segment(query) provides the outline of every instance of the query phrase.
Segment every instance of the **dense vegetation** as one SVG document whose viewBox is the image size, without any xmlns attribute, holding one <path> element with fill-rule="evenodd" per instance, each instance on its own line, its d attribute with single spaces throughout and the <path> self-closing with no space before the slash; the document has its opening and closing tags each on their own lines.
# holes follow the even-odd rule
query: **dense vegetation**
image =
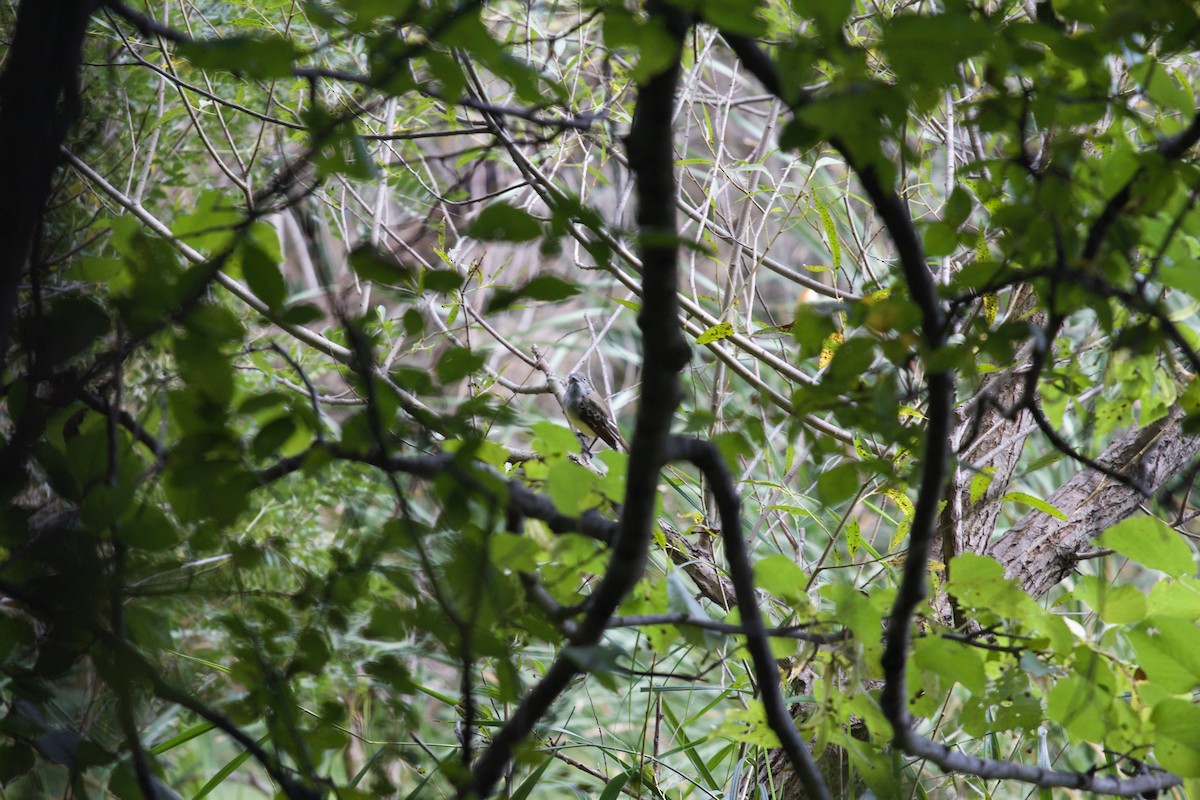
<svg viewBox="0 0 1200 800">
<path fill-rule="evenodd" d="M 449 0 L 294 0 L 148 3 L 19 0 L 0 10 L 0 352 L 4 353 L 0 474 L 0 797 L 577 797 L 752 798 L 1084 795 L 1200 796 L 1200 598 L 1192 485 L 1200 468 L 1200 231 L 1195 7 L 1184 0 L 938 2 L 650 0 L 646 3 Z M 573 435 L 561 408 L 567 374 L 587 373 L 631 444 L 625 454 Z"/>
</svg>

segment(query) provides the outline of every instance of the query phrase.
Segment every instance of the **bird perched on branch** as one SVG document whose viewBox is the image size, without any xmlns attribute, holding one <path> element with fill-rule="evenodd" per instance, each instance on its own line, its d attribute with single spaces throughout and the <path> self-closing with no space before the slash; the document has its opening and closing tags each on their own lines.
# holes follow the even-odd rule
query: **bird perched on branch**
<svg viewBox="0 0 1200 800">
<path fill-rule="evenodd" d="M 564 407 L 569 420 L 582 433 L 592 437 L 591 443 L 586 446 L 585 450 L 590 453 L 590 448 L 598 438 L 615 450 L 628 451 L 628 446 L 616 425 L 611 412 L 608 407 L 595 391 L 587 377 L 578 372 L 572 372 L 568 377 L 563 399 Z"/>
</svg>

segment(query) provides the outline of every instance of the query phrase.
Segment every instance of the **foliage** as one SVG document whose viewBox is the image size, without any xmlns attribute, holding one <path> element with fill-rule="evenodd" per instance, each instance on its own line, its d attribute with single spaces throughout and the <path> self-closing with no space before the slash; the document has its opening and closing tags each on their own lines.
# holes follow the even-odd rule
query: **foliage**
<svg viewBox="0 0 1200 800">
<path fill-rule="evenodd" d="M 45 98 L 64 143 L 30 243 L 1 251 L 0 279 L 11 292 L 0 461 L 0 796 L 109 797 L 621 796 L 685 798 L 777 796 L 1027 796 L 1030 784 L 1101 793 L 1200 792 L 1200 601 L 1190 489 L 1200 445 L 1195 258 L 1200 250 L 1193 6 L 1180 0 L 886 4 L 851 2 L 516 2 L 329 0 L 125 5 L 111 0 L 93 13 L 83 42 L 79 117 L 69 96 Z M 560 377 L 581 365 L 612 403 L 633 452 L 585 452 L 562 418 Z M 21 22 L 43 12 L 29 0 L 2 13 L 12 33 L 0 95 L 0 144 L 18 106 Z"/>
</svg>

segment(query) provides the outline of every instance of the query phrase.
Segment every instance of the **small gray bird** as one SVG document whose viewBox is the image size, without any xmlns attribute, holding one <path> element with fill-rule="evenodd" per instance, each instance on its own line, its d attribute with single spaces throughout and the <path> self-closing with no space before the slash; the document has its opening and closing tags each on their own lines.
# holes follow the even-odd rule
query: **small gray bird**
<svg viewBox="0 0 1200 800">
<path fill-rule="evenodd" d="M 592 441 L 585 449 L 590 452 L 590 447 L 598 439 L 605 441 L 612 449 L 628 452 L 628 446 L 616 425 L 609 408 L 594 390 L 588 378 L 578 372 L 572 372 L 568 377 L 563 399 L 566 413 L 573 425 L 584 434 L 592 437 Z"/>
</svg>

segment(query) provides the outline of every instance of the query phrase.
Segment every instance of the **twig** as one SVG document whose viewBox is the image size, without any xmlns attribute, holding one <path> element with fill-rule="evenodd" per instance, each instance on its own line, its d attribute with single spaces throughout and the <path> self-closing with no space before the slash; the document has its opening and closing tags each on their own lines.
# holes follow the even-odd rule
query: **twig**
<svg viewBox="0 0 1200 800">
<path fill-rule="evenodd" d="M 678 613 L 623 616 L 617 616 L 610 619 L 608 623 L 609 628 L 650 626 L 655 625 L 686 625 L 716 632 L 740 635 L 748 635 L 746 626 L 722 622 L 718 620 L 706 619 L 682 612 Z M 817 644 L 831 644 L 841 642 L 849 638 L 848 630 L 827 634 L 813 633 L 806 630 L 801 626 L 783 626 L 781 627 L 764 628 L 764 634 L 769 637 L 786 638 Z"/>
<path fill-rule="evenodd" d="M 740 501 L 723 458 L 716 446 L 710 442 L 673 436 L 669 441 L 667 454 L 670 460 L 686 460 L 696 466 L 704 475 L 716 501 L 721 523 L 723 541 L 744 630 L 768 724 L 780 740 L 782 748 L 809 796 L 816 798 L 832 798 L 818 767 L 799 734 L 785 704 L 775 659 L 771 652 L 767 634 L 757 602 L 753 573 L 741 527 Z"/>
</svg>

